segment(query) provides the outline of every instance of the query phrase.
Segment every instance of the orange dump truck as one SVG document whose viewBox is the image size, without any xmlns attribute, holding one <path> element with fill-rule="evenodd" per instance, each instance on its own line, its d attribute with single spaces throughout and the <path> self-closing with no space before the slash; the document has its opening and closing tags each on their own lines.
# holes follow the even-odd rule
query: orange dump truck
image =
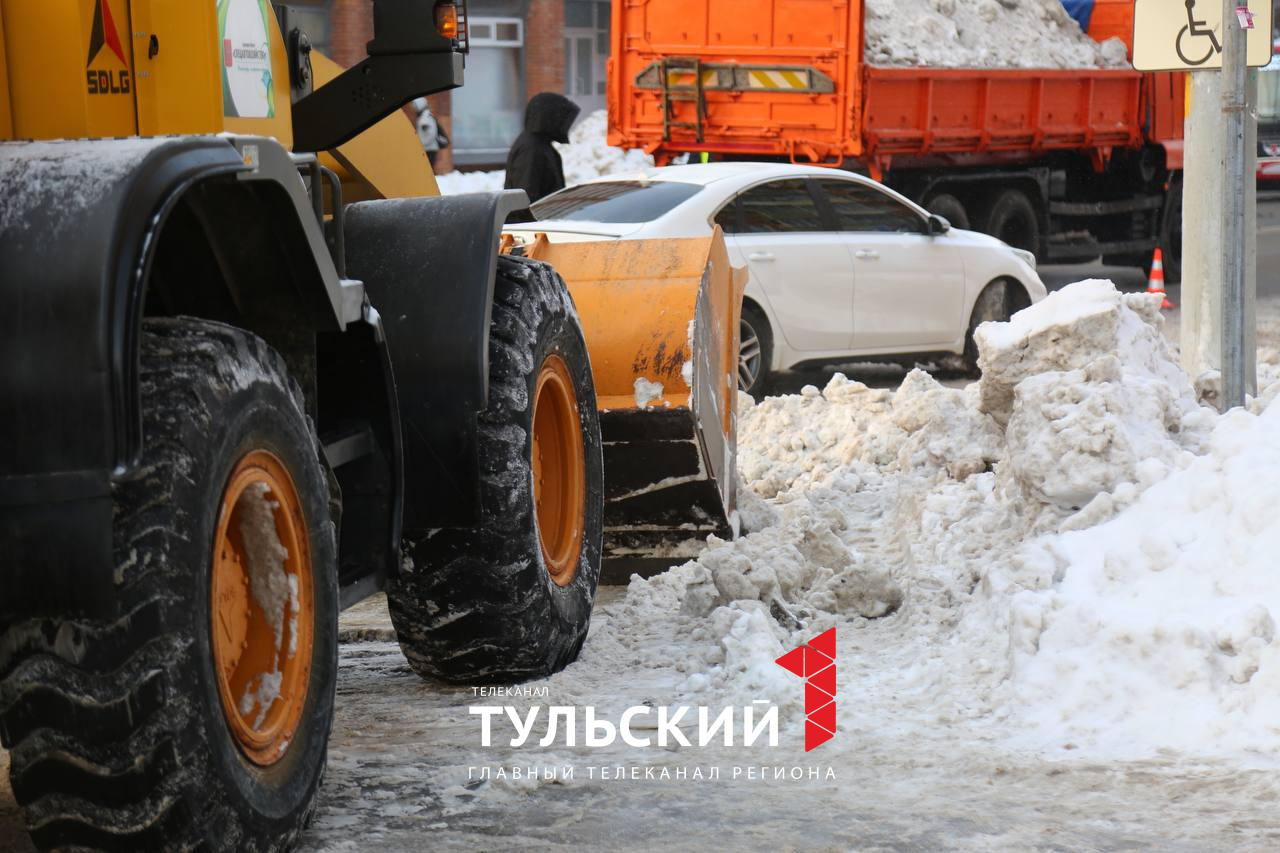
<svg viewBox="0 0 1280 853">
<path fill-rule="evenodd" d="M 705 152 L 718 159 L 786 159 L 863 170 L 960 226 L 987 231 L 1050 262 L 1079 262 L 1102 256 L 1110 263 L 1144 266 L 1158 245 L 1164 252 L 1167 272 L 1177 275 L 1181 250 L 1181 178 L 1185 86 L 1181 74 L 1144 74 L 1126 69 L 994 69 L 873 66 L 864 61 L 864 5 L 862 0 L 632 0 L 614 4 L 608 90 L 610 144 L 647 149 L 662 163 L 683 152 Z M 1118 35 L 1131 47 L 1132 1 L 1096 0 L 1089 34 L 1099 40 Z"/>
</svg>

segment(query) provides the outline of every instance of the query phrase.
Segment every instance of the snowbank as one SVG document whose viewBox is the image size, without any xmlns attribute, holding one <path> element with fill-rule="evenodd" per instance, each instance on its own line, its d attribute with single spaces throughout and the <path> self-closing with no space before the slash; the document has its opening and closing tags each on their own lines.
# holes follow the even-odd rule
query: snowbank
<svg viewBox="0 0 1280 853">
<path fill-rule="evenodd" d="M 685 689 L 710 701 L 770 698 L 788 708 L 797 701 L 794 686 L 778 681 L 774 658 L 808 637 L 839 624 L 843 660 L 840 690 L 857 697 L 857 719 L 913 720 L 924 730 L 958 719 L 1021 747 L 1089 755 L 1150 755 L 1169 748 L 1200 754 L 1245 750 L 1280 751 L 1280 650 L 1274 644 L 1280 585 L 1274 580 L 1280 533 L 1280 408 L 1264 405 L 1280 391 L 1275 385 L 1248 409 L 1221 415 L 1200 406 L 1159 329 L 1162 318 L 1149 296 L 1120 294 L 1109 281 L 1074 284 L 1005 323 L 983 325 L 978 336 L 984 379 L 964 389 L 946 388 L 917 370 L 894 392 L 872 389 L 837 374 L 825 389 L 740 406 L 740 462 L 746 535 L 733 543 L 714 540 L 700 558 L 651 581 L 633 580 L 627 603 L 641 621 L 678 609 L 681 633 L 706 643 L 687 670 Z"/>
<path fill-rule="evenodd" d="M 598 110 L 580 120 L 571 130 L 568 144 L 554 143 L 562 158 L 567 187 L 606 175 L 641 171 L 654 165 L 653 158 L 638 149 L 625 150 L 607 145 L 607 111 Z M 505 170 L 482 172 L 451 172 L 436 177 L 442 195 L 501 190 L 505 177 Z"/>
<path fill-rule="evenodd" d="M 571 130 L 568 144 L 554 143 L 562 158 L 567 186 L 572 186 L 601 176 L 641 171 L 654 166 L 653 158 L 638 149 L 625 150 L 610 146 L 606 143 L 608 119 L 606 110 L 597 110 L 580 120 Z"/>
<path fill-rule="evenodd" d="M 994 581 L 1010 607 L 1011 701 L 1046 739 L 1066 728 L 1114 753 L 1143 753 L 1156 746 L 1190 752 L 1280 749 L 1280 647 L 1274 642 L 1280 605 L 1280 513 L 1280 407 L 1271 406 L 1259 416 L 1238 410 L 1218 420 L 1205 453 L 1152 485 L 1121 515 L 1098 527 L 1030 543 L 1022 557 L 1022 568 L 1001 569 Z"/>
<path fill-rule="evenodd" d="M 866 60 L 878 65 L 994 68 L 998 67 L 1051 68 L 1128 67 L 1126 49 L 1122 41 L 1114 38 L 1100 44 L 1089 38 L 1065 10 L 1060 0 L 868 0 L 866 7 Z"/>
<path fill-rule="evenodd" d="M 503 189 L 505 174 L 504 170 L 465 172 L 455 171 L 435 176 L 441 195 L 453 195 L 460 194 L 497 191 Z"/>
</svg>

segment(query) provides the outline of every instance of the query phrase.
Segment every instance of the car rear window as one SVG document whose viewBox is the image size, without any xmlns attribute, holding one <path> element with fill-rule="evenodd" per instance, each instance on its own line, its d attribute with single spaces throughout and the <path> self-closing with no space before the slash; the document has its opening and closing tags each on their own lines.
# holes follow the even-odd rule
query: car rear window
<svg viewBox="0 0 1280 853">
<path fill-rule="evenodd" d="M 557 192 L 533 204 L 531 209 L 538 220 L 568 220 L 609 223 L 648 222 L 667 213 L 696 194 L 703 188 L 699 185 L 668 181 L 653 182 L 629 180 L 583 184 Z"/>
</svg>

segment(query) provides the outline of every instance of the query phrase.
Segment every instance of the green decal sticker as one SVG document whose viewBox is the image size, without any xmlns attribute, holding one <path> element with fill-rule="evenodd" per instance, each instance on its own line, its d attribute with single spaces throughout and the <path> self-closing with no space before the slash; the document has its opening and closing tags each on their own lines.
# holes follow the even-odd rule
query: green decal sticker
<svg viewBox="0 0 1280 853">
<path fill-rule="evenodd" d="M 216 0 L 221 48 L 224 115 L 228 117 L 255 118 L 273 118 L 275 114 L 273 78 L 269 33 L 269 0 Z"/>
</svg>

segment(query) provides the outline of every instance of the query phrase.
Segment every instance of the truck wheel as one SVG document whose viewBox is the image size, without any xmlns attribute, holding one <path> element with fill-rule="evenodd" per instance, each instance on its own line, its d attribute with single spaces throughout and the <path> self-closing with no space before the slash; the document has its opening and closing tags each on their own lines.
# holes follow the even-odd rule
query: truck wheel
<svg viewBox="0 0 1280 853">
<path fill-rule="evenodd" d="M 487 682 L 530 679 L 556 672 L 575 659 L 585 639 L 599 578 L 602 541 L 603 467 L 599 421 L 587 348 L 573 303 L 560 277 L 547 264 L 505 255 L 499 257 L 489 344 L 490 386 L 487 409 L 479 416 L 481 522 L 472 528 L 442 529 L 412 548 L 400 573 L 388 589 L 389 608 L 400 645 L 414 670 L 425 677 L 457 682 Z"/>
<path fill-rule="evenodd" d="M 955 196 L 948 193 L 941 193 L 932 197 L 924 206 L 929 212 L 944 217 L 953 227 L 966 230 L 970 229 L 970 220 L 967 212 L 961 201 Z"/>
<path fill-rule="evenodd" d="M 1183 199 L 1182 182 L 1178 179 L 1170 187 L 1164 216 L 1161 225 L 1160 243 L 1162 250 L 1166 284 L 1181 283 L 1182 238 L 1183 224 Z M 1145 263 L 1149 274 L 1150 258 Z"/>
<path fill-rule="evenodd" d="M 743 303 L 740 322 L 739 388 L 758 400 L 767 393 L 772 353 L 772 336 L 768 320 L 762 311 L 752 303 Z"/>
<path fill-rule="evenodd" d="M 1013 247 L 1023 249 L 1040 255 L 1040 227 L 1035 208 L 1025 193 L 1020 190 L 1011 189 L 1003 191 L 997 196 L 987 215 L 983 231 L 1002 240 Z"/>
<path fill-rule="evenodd" d="M 140 363 L 145 451 L 135 479 L 113 485 L 115 599 L 103 605 L 103 618 L 36 616 L 5 626 L 0 639 L 0 733 L 12 752 L 11 781 L 33 840 L 41 848 L 275 850 L 291 846 L 313 811 L 333 713 L 336 666 L 336 547 L 317 442 L 299 393 L 280 357 L 255 336 L 220 324 L 184 319 L 145 322 Z"/>
</svg>

